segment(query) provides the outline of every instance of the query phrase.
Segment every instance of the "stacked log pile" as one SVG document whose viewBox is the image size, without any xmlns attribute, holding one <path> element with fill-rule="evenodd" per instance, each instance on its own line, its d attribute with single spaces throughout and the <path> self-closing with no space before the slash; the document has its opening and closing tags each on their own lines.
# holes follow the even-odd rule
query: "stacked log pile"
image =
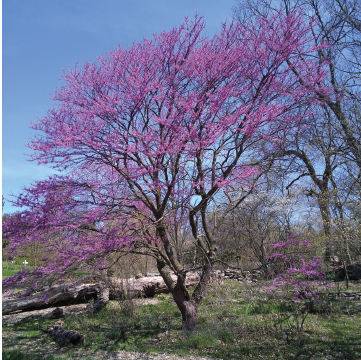
<svg viewBox="0 0 361 360">
<path fill-rule="evenodd" d="M 342 292 L 334 293 L 330 292 L 327 296 L 331 299 L 341 299 L 349 301 L 360 301 L 361 299 L 361 292 L 359 291 L 352 291 L 354 292 L 348 291 L 344 291 Z"/>
<path fill-rule="evenodd" d="M 258 270 L 240 270 L 228 269 L 224 271 L 224 279 L 235 280 L 239 282 L 246 283 L 258 282 L 257 281 L 262 275 L 262 271 Z"/>
</svg>

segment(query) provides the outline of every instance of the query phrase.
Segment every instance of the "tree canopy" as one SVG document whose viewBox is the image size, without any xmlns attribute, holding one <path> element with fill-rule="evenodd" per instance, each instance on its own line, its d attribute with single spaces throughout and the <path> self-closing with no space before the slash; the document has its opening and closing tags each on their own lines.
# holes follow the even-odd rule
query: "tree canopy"
<svg viewBox="0 0 361 360">
<path fill-rule="evenodd" d="M 285 16 L 280 12 L 272 16 L 255 19 L 246 24 L 236 23 L 223 24 L 221 32 L 211 38 L 203 37 L 204 21 L 198 16 L 169 31 L 163 32 L 125 49 L 118 47 L 98 58 L 96 62 L 76 66 L 63 76 L 64 83 L 53 96 L 55 106 L 32 127 L 40 133 L 28 144 L 33 151 L 32 159 L 56 168 L 62 174 L 34 184 L 16 199 L 14 204 L 27 207 L 24 211 L 9 218 L 4 225 L 4 233 L 11 251 L 34 241 L 44 243 L 49 254 L 43 266 L 26 275 L 20 273 L 16 278 L 5 280 L 5 285 L 44 279 L 74 270 L 84 262 L 100 269 L 106 267 L 104 260 L 108 254 L 130 252 L 149 255 L 156 259 L 158 269 L 182 313 L 185 326 L 192 329 L 196 323 L 196 313 L 210 275 L 211 266 L 217 259 L 217 242 L 207 216 L 208 205 L 221 193 L 234 188 L 251 189 L 256 178 L 271 161 L 285 135 L 296 131 L 301 117 L 311 119 L 312 111 L 300 114 L 297 110 L 301 104 L 308 105 L 318 101 L 315 95 L 328 97 L 329 89 L 321 84 L 326 75 L 325 62 L 313 55 L 323 46 L 314 41 L 312 26 L 298 11 Z M 184 285 L 187 272 L 170 238 L 176 222 L 190 226 L 194 241 L 208 259 L 202 269 L 201 281 L 190 295 Z M 169 275 L 170 269 L 179 277 L 176 284 Z"/>
</svg>

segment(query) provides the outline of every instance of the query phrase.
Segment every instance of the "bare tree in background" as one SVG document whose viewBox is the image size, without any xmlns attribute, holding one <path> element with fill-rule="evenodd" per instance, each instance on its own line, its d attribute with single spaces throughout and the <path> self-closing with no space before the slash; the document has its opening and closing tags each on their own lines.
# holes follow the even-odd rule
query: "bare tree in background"
<svg viewBox="0 0 361 360">
<path fill-rule="evenodd" d="M 325 258 L 329 259 L 334 250 L 334 239 L 339 237 L 339 231 L 334 237 L 332 223 L 336 224 L 342 232 L 345 256 L 350 263 L 352 261 L 349 247 L 350 233 L 347 219 L 354 217 L 350 205 L 355 199 L 354 194 L 359 194 L 361 163 L 361 118 L 360 114 L 361 36 L 361 2 L 357 0 L 284 0 L 280 1 L 266 0 L 244 0 L 238 2 L 238 6 L 234 10 L 234 17 L 242 23 L 255 16 L 267 16 L 278 11 L 289 13 L 293 11 L 303 11 L 305 15 L 316 20 L 314 28 L 315 42 L 331 45 L 313 54 L 322 61 L 325 57 L 329 60 L 327 85 L 332 89 L 332 96 L 325 96 L 315 89 L 315 95 L 320 101 L 319 108 L 316 112 L 314 124 L 311 128 L 301 128 L 292 136 L 287 136 L 279 155 L 285 163 L 283 167 L 291 181 L 287 184 L 288 189 L 296 183 L 305 183 L 306 176 L 312 180 L 312 185 L 305 189 L 308 195 L 316 198 L 322 218 L 327 243 Z M 308 111 L 300 108 L 300 111 Z"/>
<path fill-rule="evenodd" d="M 244 0 L 238 2 L 238 6 L 234 10 L 234 17 L 241 22 L 247 22 L 250 17 L 259 16 L 266 16 L 281 10 L 287 13 L 302 9 L 306 16 L 318 20 L 314 28 L 315 42 L 320 43 L 326 43 L 331 46 L 320 50 L 315 55 L 321 60 L 325 58 L 329 59 L 328 74 L 328 82 L 333 92 L 332 97 L 326 97 L 315 90 L 315 94 L 320 100 L 334 115 L 342 130 L 347 146 L 346 150 L 361 170 L 361 132 L 360 103 L 360 83 L 361 65 L 360 61 L 361 47 L 361 4 L 360 0 L 283 0 L 279 1 L 269 0 Z"/>
</svg>

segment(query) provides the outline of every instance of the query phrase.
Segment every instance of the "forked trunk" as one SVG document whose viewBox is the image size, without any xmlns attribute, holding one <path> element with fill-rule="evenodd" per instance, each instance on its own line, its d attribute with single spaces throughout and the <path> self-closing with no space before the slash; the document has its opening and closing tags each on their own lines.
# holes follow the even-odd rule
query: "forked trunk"
<svg viewBox="0 0 361 360">
<path fill-rule="evenodd" d="M 161 260 L 157 260 L 157 267 L 159 272 L 171 293 L 175 302 L 177 305 L 182 315 L 182 327 L 184 331 L 191 331 L 198 325 L 197 316 L 198 307 L 202 297 L 191 297 L 185 285 L 186 277 L 186 273 L 184 272 L 178 274 L 176 284 L 166 268 L 165 262 Z M 197 286 L 199 288 L 199 282 Z M 202 281 L 202 276 L 200 281 Z"/>
<path fill-rule="evenodd" d="M 177 282 L 175 283 L 168 272 L 166 262 L 162 259 L 157 259 L 157 268 L 165 283 L 172 294 L 173 298 L 177 305 L 182 315 L 182 327 L 185 332 L 193 330 L 198 324 L 197 314 L 199 305 L 206 291 L 206 287 L 210 281 L 211 267 L 211 261 L 214 260 L 215 255 L 215 251 L 209 251 L 209 263 L 203 266 L 199 282 L 191 296 L 189 293 L 185 285 L 187 273 L 177 259 L 167 238 L 165 228 L 160 225 L 157 228 L 157 235 L 161 238 L 164 245 L 164 248 L 177 276 Z"/>
<path fill-rule="evenodd" d="M 185 283 L 185 276 L 178 276 L 178 280 L 172 292 L 173 297 L 182 315 L 182 328 L 185 333 L 193 330 L 198 324 L 198 320 L 197 316 L 199 305 L 204 296 L 206 291 L 206 287 L 210 280 L 211 267 L 206 264 L 203 268 L 202 274 L 199 282 L 191 297 L 184 285 Z"/>
</svg>

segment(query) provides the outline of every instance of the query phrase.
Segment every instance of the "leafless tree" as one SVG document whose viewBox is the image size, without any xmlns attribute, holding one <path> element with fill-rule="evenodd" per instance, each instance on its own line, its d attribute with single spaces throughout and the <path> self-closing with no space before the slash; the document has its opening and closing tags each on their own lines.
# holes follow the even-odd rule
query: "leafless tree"
<svg viewBox="0 0 361 360">
<path fill-rule="evenodd" d="M 305 16 L 317 20 L 314 28 L 315 42 L 329 45 L 315 54 L 315 58 L 328 60 L 328 78 L 326 83 L 332 90 L 332 96 L 324 96 L 315 89 L 315 95 L 320 99 L 320 106 L 314 110 L 312 122 L 308 124 L 302 124 L 298 132 L 287 136 L 279 153 L 280 159 L 284 160 L 283 169 L 289 180 L 288 189 L 296 183 L 305 185 L 305 190 L 308 195 L 316 198 L 322 219 L 325 233 L 327 246 L 325 257 L 329 258 L 334 250 L 334 237 L 332 233 L 332 223 L 338 224 L 345 230 L 345 211 L 353 189 L 360 185 L 361 155 L 360 80 L 361 68 L 360 60 L 361 30 L 360 26 L 361 4 L 360 0 L 284 0 L 280 1 L 266 0 L 244 0 L 238 2 L 238 7 L 234 9 L 234 16 L 239 21 L 245 21 L 254 16 L 264 16 L 281 11 L 288 13 L 295 10 L 304 12 Z M 348 186 L 353 185 L 349 192 L 341 190 L 345 171 L 348 171 Z M 303 180 L 307 178 L 312 180 L 311 186 Z M 308 109 L 298 109 L 306 113 Z M 351 262 L 348 249 L 347 256 Z"/>
</svg>

